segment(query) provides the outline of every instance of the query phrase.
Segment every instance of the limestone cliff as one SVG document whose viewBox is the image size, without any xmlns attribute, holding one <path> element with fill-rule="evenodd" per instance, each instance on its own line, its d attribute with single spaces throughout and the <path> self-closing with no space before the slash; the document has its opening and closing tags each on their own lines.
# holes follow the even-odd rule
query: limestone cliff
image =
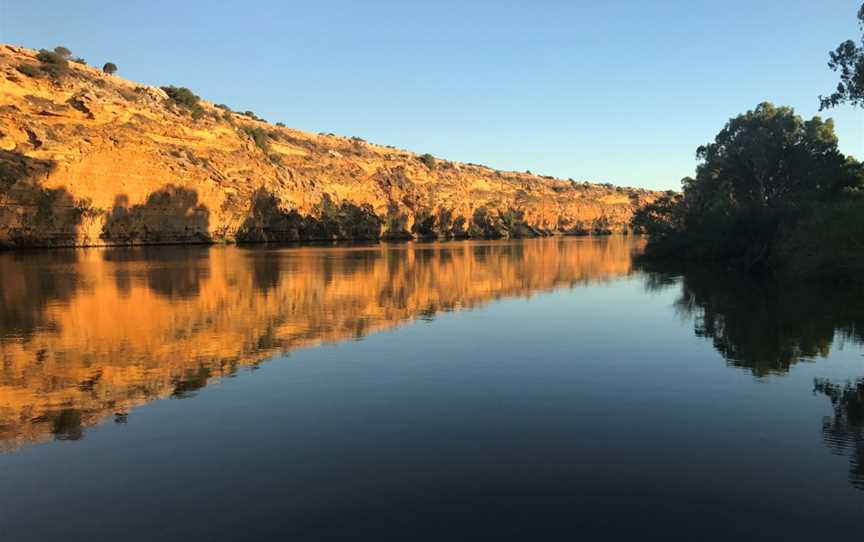
<svg viewBox="0 0 864 542">
<path fill-rule="evenodd" d="M 413 237 L 519 237 L 566 233 L 603 233 L 625 230 L 634 207 L 654 197 L 653 192 L 540 177 L 527 173 L 504 172 L 477 165 L 427 159 L 403 150 L 330 134 L 311 134 L 271 124 L 202 100 L 191 107 L 160 89 L 133 83 L 72 61 L 59 73 L 40 73 L 36 51 L 0 44 L 0 246 L 48 246 L 240 241 L 404 238 Z"/>
</svg>

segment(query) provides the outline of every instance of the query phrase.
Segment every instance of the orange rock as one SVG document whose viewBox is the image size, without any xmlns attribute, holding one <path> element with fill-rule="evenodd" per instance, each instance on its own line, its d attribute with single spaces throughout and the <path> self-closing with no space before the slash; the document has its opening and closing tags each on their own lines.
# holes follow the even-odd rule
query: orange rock
<svg viewBox="0 0 864 542">
<path fill-rule="evenodd" d="M 657 196 L 653 192 L 554 179 L 438 159 L 432 171 L 414 153 L 341 136 L 309 134 L 228 112 L 201 100 L 203 116 L 195 121 L 187 110 L 171 101 L 161 89 L 139 85 L 74 62 L 61 81 L 30 77 L 16 70 L 21 64 L 38 64 L 33 50 L 0 45 L 0 246 L 37 246 L 320 239 L 416 236 L 420 235 L 509 237 L 625 230 L 635 207 Z"/>
</svg>

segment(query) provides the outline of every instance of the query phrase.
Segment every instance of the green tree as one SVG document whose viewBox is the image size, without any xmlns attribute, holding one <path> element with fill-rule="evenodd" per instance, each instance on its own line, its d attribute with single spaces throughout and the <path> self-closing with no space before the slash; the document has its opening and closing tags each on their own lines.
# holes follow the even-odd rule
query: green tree
<svg viewBox="0 0 864 542">
<path fill-rule="evenodd" d="M 730 120 L 711 143 L 697 148 L 697 157 L 702 162 L 697 166 L 696 177 L 683 180 L 685 199 L 700 211 L 724 213 L 741 208 L 772 207 L 787 205 L 832 193 L 855 182 L 854 178 L 845 173 L 847 159 L 838 150 L 833 121 L 814 117 L 806 122 L 789 107 L 776 107 L 769 103 L 761 103 L 753 110 Z"/>
<path fill-rule="evenodd" d="M 818 117 L 805 121 L 789 107 L 776 107 L 769 103 L 762 103 L 756 108 L 730 120 L 711 143 L 697 148 L 698 163 L 695 177 L 683 179 L 683 193 L 659 199 L 635 213 L 632 224 L 634 228 L 651 234 L 653 247 L 666 247 L 664 252 L 702 259 L 742 258 L 749 267 L 764 264 L 768 252 L 782 227 L 792 224 L 815 203 L 836 200 L 846 189 L 859 185 L 861 177 L 861 166 L 839 152 L 832 121 Z"/>
<path fill-rule="evenodd" d="M 102 69 L 104 73 L 111 75 L 112 75 L 117 72 L 118 68 L 115 63 L 110 62 L 108 62 L 104 64 Z"/>
<path fill-rule="evenodd" d="M 829 52 L 829 59 L 828 65 L 834 72 L 839 72 L 840 80 L 835 91 L 827 96 L 820 96 L 820 110 L 836 106 L 846 102 L 854 106 L 864 107 L 864 34 L 863 32 L 858 45 L 852 40 L 847 40 L 842 43 L 833 51 Z M 857 16 L 859 23 L 859 28 L 864 31 L 864 3 L 858 10 Z"/>
</svg>

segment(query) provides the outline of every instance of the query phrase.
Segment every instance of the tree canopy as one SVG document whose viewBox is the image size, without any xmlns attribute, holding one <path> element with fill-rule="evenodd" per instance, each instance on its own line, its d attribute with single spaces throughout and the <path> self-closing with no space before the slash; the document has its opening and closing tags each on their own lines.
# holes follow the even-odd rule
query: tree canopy
<svg viewBox="0 0 864 542">
<path fill-rule="evenodd" d="M 852 40 L 847 40 L 842 43 L 833 51 L 829 52 L 830 59 L 828 65 L 834 72 L 839 72 L 840 80 L 835 91 L 827 96 L 820 96 L 820 109 L 830 108 L 844 103 L 848 103 L 854 106 L 864 107 L 864 3 L 858 10 L 857 16 L 862 34 L 858 45 Z"/>
<path fill-rule="evenodd" d="M 824 120 L 817 116 L 805 121 L 789 107 L 777 107 L 765 101 L 755 108 L 730 120 L 715 138 L 714 142 L 701 146 L 697 150 L 697 156 L 701 161 L 697 168 L 695 178 L 687 178 L 683 180 L 684 196 L 691 205 L 697 205 L 704 211 L 725 211 L 741 208 L 787 206 L 810 198 L 827 196 L 855 183 L 857 179 L 850 173 L 845 156 L 839 152 L 832 119 Z"/>
<path fill-rule="evenodd" d="M 682 179 L 683 193 L 665 196 L 637 211 L 633 219 L 633 226 L 652 235 L 653 241 L 661 246 L 668 241 L 666 253 L 677 253 L 702 259 L 741 257 L 755 261 L 762 258 L 782 228 L 793 223 L 802 212 L 816 203 L 836 200 L 849 188 L 861 186 L 862 165 L 838 151 L 833 122 L 816 117 L 805 121 L 790 108 L 761 103 L 754 109 L 729 120 L 713 141 L 697 149 L 698 164 L 695 177 Z"/>
</svg>

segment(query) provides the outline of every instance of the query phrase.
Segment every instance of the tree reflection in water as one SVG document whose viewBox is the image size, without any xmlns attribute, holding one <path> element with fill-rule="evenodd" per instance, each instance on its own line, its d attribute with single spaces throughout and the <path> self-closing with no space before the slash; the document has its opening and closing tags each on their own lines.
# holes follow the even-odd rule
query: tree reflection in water
<svg viewBox="0 0 864 542">
<path fill-rule="evenodd" d="M 670 267 L 651 262 L 639 262 L 637 268 L 644 272 L 644 283 L 647 290 L 654 291 L 680 285 L 681 292 L 674 306 L 681 316 L 693 320 L 695 335 L 709 340 L 730 366 L 750 371 L 757 378 L 788 373 L 794 364 L 828 356 L 836 342 L 864 345 L 864 288 L 849 285 L 835 286 L 810 283 L 802 284 L 782 284 L 702 266 Z M 834 452 L 850 456 L 850 481 L 856 488 L 864 489 L 864 377 L 853 382 L 833 382 L 827 379 L 815 379 L 814 392 L 830 398 L 834 415 L 824 420 L 822 430 L 825 442 Z"/>
<path fill-rule="evenodd" d="M 834 383 L 826 379 L 816 379 L 813 392 L 823 394 L 830 399 L 833 409 L 833 416 L 824 418 L 822 427 L 823 438 L 830 448 L 837 453 L 850 456 L 850 466 L 849 475 L 850 481 L 856 488 L 864 490 L 864 377 L 854 382 Z"/>
</svg>

